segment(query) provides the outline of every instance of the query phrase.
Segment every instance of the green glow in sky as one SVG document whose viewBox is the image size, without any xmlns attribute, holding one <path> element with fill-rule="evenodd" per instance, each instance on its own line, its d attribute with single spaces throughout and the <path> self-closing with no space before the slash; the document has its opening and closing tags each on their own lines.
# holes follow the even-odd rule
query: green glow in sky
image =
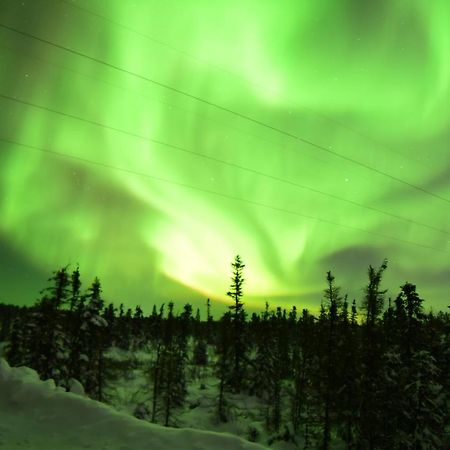
<svg viewBox="0 0 450 450">
<path fill-rule="evenodd" d="M 246 264 L 246 299 L 248 307 L 261 307 L 266 299 L 274 305 L 317 308 L 326 270 L 332 269 L 343 290 L 359 300 L 368 264 L 379 265 L 385 256 L 391 261 L 385 280 L 392 297 L 406 280 L 416 283 L 422 296 L 436 309 L 447 306 L 450 287 L 450 99 L 449 4 L 447 0 L 385 1 L 231 1 L 1 0 L 0 23 L 101 60 L 278 128 L 391 176 L 385 176 L 247 120 L 126 73 L 0 27 L 0 94 L 64 113 L 60 114 L 0 97 L 0 236 L 3 291 L 0 300 L 32 302 L 51 271 L 70 263 L 79 263 L 85 281 L 98 275 L 103 282 L 107 299 L 145 307 L 166 301 L 204 303 L 206 297 L 225 302 L 231 261 L 238 252 Z M 69 158 L 14 144 L 5 140 L 81 158 Z M 436 195 L 432 196 L 392 179 L 396 177 Z M 154 142 L 162 142 L 210 157 L 206 158 Z M 136 175 L 134 171 L 173 182 Z M 114 169 L 86 162 L 81 159 L 122 169 Z M 300 185 L 335 196 L 321 195 Z M 262 208 L 251 201 L 280 209 Z"/>
</svg>

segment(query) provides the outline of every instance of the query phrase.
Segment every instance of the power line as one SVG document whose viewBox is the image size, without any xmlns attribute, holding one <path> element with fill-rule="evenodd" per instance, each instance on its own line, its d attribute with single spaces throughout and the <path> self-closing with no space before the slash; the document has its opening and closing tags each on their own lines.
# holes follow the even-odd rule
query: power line
<svg viewBox="0 0 450 450">
<path fill-rule="evenodd" d="M 247 135 L 251 137 L 271 144 L 277 146 L 281 145 L 273 140 L 234 126 L 201 113 L 196 110 L 191 110 L 158 98 L 148 96 L 148 95 L 138 91 L 120 85 L 79 71 L 37 56 L 29 53 L 27 57 L 36 60 L 43 64 L 52 66 L 60 70 L 66 71 L 95 81 L 135 95 L 161 104 L 167 106 L 172 109 L 176 109 L 199 117 L 208 122 L 214 122 L 231 129 L 239 133 Z M 0 44 L 0 47 L 12 51 L 18 51 L 12 47 Z M 20 50 L 20 55 L 24 54 L 23 50 Z"/>
<path fill-rule="evenodd" d="M 66 0 L 56 0 L 61 3 L 90 15 L 96 17 L 117 27 L 121 28 L 146 39 L 159 45 L 167 48 L 190 59 L 194 60 L 200 63 L 208 66 L 216 70 L 221 71 L 241 80 L 242 82 L 248 84 L 247 80 L 237 73 L 223 67 L 210 62 L 210 61 L 200 58 L 184 50 L 178 48 L 164 41 L 134 29 L 133 28 L 100 14 L 81 6 Z M 261 86 L 256 84 L 256 86 L 263 87 Z"/>
<path fill-rule="evenodd" d="M 287 185 L 308 191 L 340 201 L 381 214 L 412 224 L 423 227 L 448 235 L 450 235 L 449 231 L 443 230 L 430 225 L 399 216 L 395 214 L 370 206 L 366 205 L 308 186 L 254 169 L 249 167 L 230 162 L 219 158 L 207 155 L 159 140 L 148 137 L 122 129 L 106 125 L 105 124 L 51 108 L 42 106 L 0 93 L 1 98 L 48 112 L 70 118 L 102 128 L 117 132 L 149 142 L 150 142 L 197 157 L 204 159 L 259 176 Z"/>
<path fill-rule="evenodd" d="M 332 194 L 276 176 L 243 166 L 227 162 L 218 158 L 214 158 L 197 152 L 182 148 L 175 148 L 175 150 L 185 151 L 189 152 L 195 156 L 211 159 L 219 163 L 232 166 L 241 170 L 246 171 L 286 184 L 322 195 L 340 201 L 369 210 L 415 225 L 427 228 L 431 230 L 446 234 L 450 234 L 448 231 L 438 228 L 382 210 L 378 208 L 366 205 Z M 205 120 L 217 122 L 221 125 L 226 126 L 236 131 L 276 145 L 273 141 L 267 139 L 260 136 L 203 115 L 196 111 L 191 111 L 176 105 L 147 96 L 139 92 L 99 78 L 78 71 L 59 64 L 56 64 L 32 54 L 27 56 L 44 64 L 53 66 L 61 70 L 67 71 L 96 81 L 113 87 L 151 100 L 182 111 L 197 115 Z M 156 140 L 139 135 L 134 136 L 153 142 Z M 111 129 L 106 125 L 96 122 L 92 124 Z M 169 144 L 161 141 L 155 141 L 160 145 L 168 146 Z M 0 47 L 10 50 L 14 50 L 12 47 L 0 45 Z M 32 104 L 27 102 L 26 105 L 42 108 L 38 105 Z M 15 97 L 4 97 L 11 100 L 18 101 Z M 127 133 L 125 130 L 112 129 L 115 131 Z M 73 116 L 78 120 L 83 120 L 81 117 Z M 52 112 L 61 113 L 53 109 Z"/>
<path fill-rule="evenodd" d="M 376 232 L 333 221 L 271 205 L 231 195 L 221 192 L 211 190 L 149 174 L 89 159 L 71 155 L 41 147 L 36 146 L 23 143 L 6 138 L 0 137 L 0 142 L 19 146 L 51 155 L 73 160 L 107 169 L 114 170 L 149 179 L 197 191 L 232 200 L 275 211 L 309 219 L 335 226 L 341 227 L 368 234 L 381 238 L 395 241 L 400 243 L 414 246 L 442 253 L 450 254 L 448 251 L 411 241 L 401 239 Z"/>
<path fill-rule="evenodd" d="M 249 80 L 238 73 L 213 63 L 206 59 L 201 58 L 191 53 L 181 49 L 160 39 L 158 39 L 148 34 L 137 30 L 131 27 L 87 8 L 74 3 L 73 1 L 65 0 L 56 0 L 61 3 L 106 22 L 139 36 L 179 54 L 185 57 L 224 73 L 237 79 L 244 84 L 254 86 L 260 89 L 267 90 L 267 87 Z M 333 124 L 349 131 L 365 139 L 370 141 L 378 146 L 383 147 L 393 153 L 405 158 L 405 154 L 388 146 L 384 143 L 378 141 L 372 137 L 366 135 L 360 131 L 353 128 L 335 119 L 314 110 L 303 105 L 302 107 L 307 110 Z M 423 164 L 423 160 L 419 163 Z"/>
<path fill-rule="evenodd" d="M 153 84 L 222 111 L 223 111 L 252 123 L 308 145 L 348 162 L 366 169 L 428 195 L 450 204 L 450 200 L 421 187 L 408 182 L 369 165 L 344 155 L 337 153 L 330 149 L 287 131 L 271 125 L 249 116 L 195 95 L 140 74 L 131 71 L 98 58 L 93 57 L 84 53 L 39 37 L 27 32 L 0 23 L 0 27 L 53 47 L 63 50 L 67 52 L 113 69 Z"/>
</svg>

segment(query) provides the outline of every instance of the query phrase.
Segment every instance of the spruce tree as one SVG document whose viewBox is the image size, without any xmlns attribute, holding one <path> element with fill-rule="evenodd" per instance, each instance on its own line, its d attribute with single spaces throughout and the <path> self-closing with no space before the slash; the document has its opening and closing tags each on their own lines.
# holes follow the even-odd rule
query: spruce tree
<svg viewBox="0 0 450 450">
<path fill-rule="evenodd" d="M 28 338 L 28 359 L 27 364 L 36 370 L 42 379 L 46 379 L 53 378 L 56 384 L 66 385 L 68 380 L 69 374 L 68 336 L 63 327 L 63 315 L 60 309 L 67 304 L 70 293 L 70 282 L 66 267 L 52 273 L 54 275 L 48 280 L 51 282 L 50 286 L 42 291 L 43 296 L 39 299 L 34 308 L 34 311 L 30 320 Z"/>
<path fill-rule="evenodd" d="M 244 281 L 243 274 L 244 265 L 239 255 L 237 255 L 232 265 L 233 270 L 231 287 L 227 294 L 235 303 L 230 306 L 233 337 L 232 352 L 232 366 L 230 376 L 228 383 L 233 391 L 237 393 L 241 390 L 243 381 L 245 378 L 245 366 L 247 346 L 245 334 L 246 316 L 242 300 L 243 296 L 243 285 Z"/>
<path fill-rule="evenodd" d="M 369 280 L 366 287 L 362 307 L 365 312 L 365 319 L 362 330 L 362 362 L 360 384 L 360 390 L 361 402 L 359 414 L 359 445 L 365 445 L 368 450 L 375 450 L 378 445 L 380 438 L 380 430 L 382 427 L 382 414 L 383 406 L 380 397 L 379 392 L 381 372 L 381 360 L 383 352 L 382 342 L 378 325 L 384 304 L 384 298 L 386 291 L 380 289 L 382 276 L 387 267 L 387 262 L 385 259 L 378 270 L 369 265 L 368 274 Z"/>
<path fill-rule="evenodd" d="M 377 271 L 373 266 L 369 266 L 368 272 L 369 282 L 365 289 L 365 295 L 363 300 L 362 309 L 366 312 L 365 323 L 368 328 L 372 328 L 380 317 L 383 310 L 384 302 L 385 290 L 380 290 L 380 287 L 382 276 L 387 267 L 387 260 L 385 259 Z"/>
<path fill-rule="evenodd" d="M 402 314 L 402 321 L 397 322 L 397 330 L 401 333 L 402 341 L 402 350 L 407 361 L 411 357 L 413 353 L 423 348 L 424 342 L 424 336 L 422 327 L 424 316 L 422 310 L 422 306 L 423 300 L 416 291 L 416 286 L 410 283 L 406 283 L 401 286 L 401 291 L 396 299 L 396 303 L 399 310 L 398 315 Z"/>
<path fill-rule="evenodd" d="M 85 296 L 85 307 L 83 313 L 83 321 L 81 328 L 84 334 L 84 340 L 86 347 L 87 364 L 86 371 L 84 375 L 84 385 L 87 393 L 96 399 L 102 401 L 105 381 L 105 360 L 104 353 L 106 349 L 106 335 L 108 324 L 102 315 L 104 303 L 101 294 L 102 293 L 100 280 L 96 277 Z"/>
<path fill-rule="evenodd" d="M 81 293 L 81 277 L 79 267 L 78 265 L 71 275 L 71 281 L 70 302 L 69 311 L 75 311 L 80 301 Z"/>
<path fill-rule="evenodd" d="M 132 349 L 138 349 L 142 347 L 145 337 L 144 338 L 145 333 L 144 326 L 144 317 L 142 309 L 138 304 L 135 308 L 132 318 L 131 322 L 131 330 L 133 338 L 131 343 Z"/>
<path fill-rule="evenodd" d="M 318 378 L 321 379 L 321 391 L 323 406 L 323 434 L 321 446 L 321 450 L 326 450 L 330 449 L 331 437 L 332 418 L 334 411 L 334 406 L 335 400 L 333 396 L 339 386 L 336 384 L 337 380 L 335 372 L 337 364 L 337 346 L 336 348 L 338 325 L 338 311 L 342 301 L 340 293 L 340 288 L 335 285 L 335 278 L 329 270 L 326 277 L 327 287 L 324 291 L 324 296 L 327 304 L 326 315 L 322 324 L 323 339 L 323 345 L 321 359 L 321 372 Z"/>
<path fill-rule="evenodd" d="M 211 301 L 208 297 L 206 304 L 206 318 L 207 316 L 206 325 L 206 332 L 205 330 L 207 343 L 211 345 L 214 343 L 213 328 L 213 317 L 211 314 Z"/>
</svg>

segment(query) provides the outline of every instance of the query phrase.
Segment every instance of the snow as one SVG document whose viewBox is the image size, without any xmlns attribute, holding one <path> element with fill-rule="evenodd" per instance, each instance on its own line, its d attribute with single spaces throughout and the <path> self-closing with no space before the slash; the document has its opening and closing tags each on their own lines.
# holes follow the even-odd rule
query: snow
<svg viewBox="0 0 450 450">
<path fill-rule="evenodd" d="M 74 391 L 79 393 L 67 392 L 56 386 L 52 380 L 41 381 L 35 371 L 26 367 L 12 368 L 4 359 L 0 359 L 0 450 L 71 450 L 80 449 L 103 450 L 217 450 L 259 450 L 266 448 L 231 435 L 214 432 L 180 428 L 166 428 L 143 421 L 117 411 L 106 405 L 92 400 L 82 395 L 82 391 L 79 386 L 74 385 Z"/>
</svg>

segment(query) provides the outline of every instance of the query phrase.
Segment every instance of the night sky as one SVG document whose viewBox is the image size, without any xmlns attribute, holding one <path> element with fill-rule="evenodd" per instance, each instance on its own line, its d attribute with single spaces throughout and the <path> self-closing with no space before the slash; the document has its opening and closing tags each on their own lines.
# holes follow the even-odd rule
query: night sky
<svg viewBox="0 0 450 450">
<path fill-rule="evenodd" d="M 338 284 L 353 298 L 361 299 L 368 264 L 379 266 L 385 256 L 390 261 L 383 284 L 393 298 L 404 281 L 414 282 L 429 308 L 444 309 L 450 300 L 450 101 L 449 2 L 445 0 L 262 1 L 88 0 L 0 0 L 0 301 L 31 305 L 53 270 L 68 264 L 79 264 L 85 286 L 97 274 L 103 282 L 105 298 L 131 307 L 140 303 L 148 313 L 152 304 L 170 301 L 203 305 L 208 296 L 215 302 L 226 300 L 233 256 L 239 253 L 246 264 L 245 302 L 249 308 L 263 307 L 265 300 L 274 305 L 318 308 L 327 270 L 333 270 Z"/>
</svg>

